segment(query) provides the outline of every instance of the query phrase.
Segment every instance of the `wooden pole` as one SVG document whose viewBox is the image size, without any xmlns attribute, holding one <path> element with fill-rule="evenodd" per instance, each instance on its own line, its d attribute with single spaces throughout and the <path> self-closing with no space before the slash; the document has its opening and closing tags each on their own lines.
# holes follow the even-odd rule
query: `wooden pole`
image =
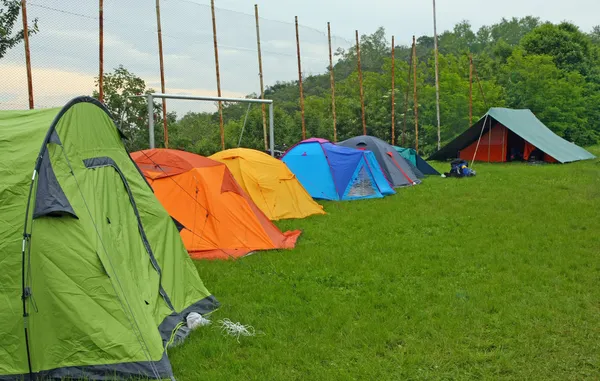
<svg viewBox="0 0 600 381">
<path fill-rule="evenodd" d="M 364 99 L 363 80 L 361 64 L 360 47 L 359 35 L 358 30 L 355 31 L 356 39 L 357 61 L 358 72 L 360 91 L 361 110 L 362 118 L 363 135 L 367 135 L 366 124 L 365 108 Z"/>
<path fill-rule="evenodd" d="M 298 18 L 299 17 L 295 16 L 295 26 L 296 36 L 297 50 L 298 72 L 299 81 L 300 101 L 301 115 L 302 135 L 302 139 L 305 140 L 306 138 L 305 111 L 304 113 L 304 96 L 303 91 L 302 72 L 301 63 L 300 44 L 299 33 Z"/>
<path fill-rule="evenodd" d="M 265 100 L 264 93 L 264 88 L 263 71 L 262 64 L 261 45 L 260 40 L 259 19 L 258 6 L 259 5 L 255 4 L 255 16 L 256 26 L 257 46 L 258 56 L 259 72 L 261 95 L 261 99 Z M 264 147 L 265 151 L 268 150 L 267 126 L 266 117 L 266 106 L 264 103 L 261 105 L 262 111 L 263 131 L 264 143 Z"/>
<path fill-rule="evenodd" d="M 329 57 L 329 61 L 330 81 L 331 87 L 332 105 L 333 127 L 333 135 L 334 143 L 337 142 L 337 129 L 336 120 L 335 97 L 335 80 L 333 66 L 332 52 L 331 35 L 330 24 L 328 21 L 327 25 L 328 33 Z"/>
<path fill-rule="evenodd" d="M 217 87 L 217 91 L 218 97 L 222 97 L 221 91 L 220 80 L 219 59 L 218 55 L 217 34 L 214 0 L 211 0 L 211 7 L 212 23 L 213 35 L 214 49 L 215 63 L 216 75 Z M 220 129 L 221 147 L 223 151 L 225 149 L 224 126 L 223 117 L 222 102 L 220 99 L 218 103 L 219 121 Z"/>
<path fill-rule="evenodd" d="M 413 74 L 413 83 L 414 85 L 413 90 L 414 104 L 415 126 L 415 149 L 418 153 L 418 147 L 419 143 L 418 138 L 418 111 L 417 88 L 417 62 L 416 47 L 416 43 L 415 36 L 413 36 L 413 50 L 412 54 Z"/>
<path fill-rule="evenodd" d="M 405 142 L 407 125 L 408 103 L 410 86 L 410 82 L 412 70 L 412 51 L 409 59 L 408 76 L 406 84 L 405 101 L 404 117 L 403 126 L 402 143 L 402 147 L 406 147 Z M 414 43 L 413 41 L 413 45 L 412 49 L 414 49 Z"/>
<path fill-rule="evenodd" d="M 157 25 L 158 43 L 159 53 L 160 69 L 161 89 L 162 93 L 165 93 L 165 86 L 164 65 L 163 52 L 162 37 L 162 33 L 160 11 L 160 0 L 156 0 L 156 11 Z M 165 148 L 168 148 L 168 134 L 167 115 L 167 111 L 166 100 L 164 97 L 162 100 L 163 124 L 164 140 Z"/>
<path fill-rule="evenodd" d="M 34 109 L 33 85 L 32 80 L 32 72 L 31 63 L 30 48 L 28 30 L 27 15 L 26 4 L 26 0 L 21 0 L 22 20 L 23 24 L 24 42 L 25 50 L 26 68 L 27 74 L 28 92 L 28 96 L 29 108 Z"/>
<path fill-rule="evenodd" d="M 435 74 L 436 96 L 437 127 L 437 149 L 440 150 L 441 148 L 441 130 L 440 107 L 440 97 L 439 76 L 438 53 L 438 41 L 436 19 L 436 5 L 435 0 L 433 0 L 433 10 L 434 32 L 434 36 Z"/>
<path fill-rule="evenodd" d="M 99 88 L 99 101 L 102 102 L 104 101 L 103 75 L 104 71 L 104 52 L 103 39 L 104 35 L 103 24 L 103 0 L 99 0 L 99 78 L 98 82 Z"/>
<path fill-rule="evenodd" d="M 393 35 L 392 37 L 391 60 L 391 144 L 394 145 L 396 144 L 395 139 L 395 39 Z"/>
<path fill-rule="evenodd" d="M 473 106 L 472 99 L 472 95 L 473 69 L 473 64 L 472 55 L 470 55 L 469 58 L 469 127 L 472 126 L 472 120 L 473 116 L 472 111 Z"/>
</svg>

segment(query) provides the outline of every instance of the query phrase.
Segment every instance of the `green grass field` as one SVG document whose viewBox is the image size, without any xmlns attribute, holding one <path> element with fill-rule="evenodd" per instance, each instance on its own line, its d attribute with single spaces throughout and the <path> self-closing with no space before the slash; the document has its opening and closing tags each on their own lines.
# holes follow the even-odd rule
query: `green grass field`
<svg viewBox="0 0 600 381">
<path fill-rule="evenodd" d="M 398 194 L 384 199 L 324 204 L 328 215 L 278 223 L 281 228 L 304 230 L 296 250 L 258 253 L 237 261 L 196 262 L 203 280 L 224 306 L 212 315 L 213 327 L 198 328 L 184 345 L 168 351 L 179 380 L 434 380 L 462 379 L 555 380 L 600 379 L 600 164 L 597 160 L 566 165 L 476 164 L 476 179 L 427 178 L 421 186 L 398 190 Z M 260 332 L 257 336 L 237 339 L 221 334 L 215 322 L 224 318 L 248 324 Z M 449 165 L 437 163 L 438 170 L 448 170 Z"/>
</svg>

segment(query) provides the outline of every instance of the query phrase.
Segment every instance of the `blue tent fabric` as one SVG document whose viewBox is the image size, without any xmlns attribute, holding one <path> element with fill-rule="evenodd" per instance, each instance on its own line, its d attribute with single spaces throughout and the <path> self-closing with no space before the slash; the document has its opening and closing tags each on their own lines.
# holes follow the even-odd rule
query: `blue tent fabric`
<svg viewBox="0 0 600 381">
<path fill-rule="evenodd" d="M 373 155 L 370 151 L 363 151 L 345 147 L 337 146 L 324 139 L 312 138 L 299 143 L 286 152 L 282 159 L 304 187 L 313 198 L 339 201 L 374 198 L 380 198 L 395 193 L 388 182 Z"/>
<path fill-rule="evenodd" d="M 384 174 L 380 168 L 379 164 L 373 152 L 369 151 L 365 151 L 365 156 L 367 160 L 367 163 L 370 168 L 376 183 L 378 186 L 380 191 L 384 196 L 389 195 L 396 194 L 394 190 L 387 180 Z"/>
</svg>

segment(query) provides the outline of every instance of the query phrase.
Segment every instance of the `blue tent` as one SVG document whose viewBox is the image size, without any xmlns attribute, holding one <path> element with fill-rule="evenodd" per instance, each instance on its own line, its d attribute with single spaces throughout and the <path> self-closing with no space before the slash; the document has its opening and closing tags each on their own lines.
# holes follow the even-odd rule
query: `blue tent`
<svg viewBox="0 0 600 381">
<path fill-rule="evenodd" d="M 364 151 L 335 145 L 324 139 L 312 138 L 299 143 L 287 151 L 282 160 L 296 176 L 300 182 L 313 198 L 332 200 L 350 200 L 374 198 L 379 198 L 395 193 L 382 171 L 372 151 Z"/>
</svg>

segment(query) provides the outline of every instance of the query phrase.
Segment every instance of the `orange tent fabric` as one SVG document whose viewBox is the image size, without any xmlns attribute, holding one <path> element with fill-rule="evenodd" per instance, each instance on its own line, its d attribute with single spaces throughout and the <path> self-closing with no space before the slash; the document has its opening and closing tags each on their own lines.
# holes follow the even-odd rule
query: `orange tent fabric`
<svg viewBox="0 0 600 381">
<path fill-rule="evenodd" d="M 265 153 L 253 149 L 237 148 L 218 152 L 209 158 L 226 164 L 238 183 L 269 218 L 273 220 L 296 218 L 304 218 L 311 215 L 320 214 L 325 214 L 322 206 L 313 200 L 284 162 L 276 159 Z"/>
<path fill-rule="evenodd" d="M 154 190 L 155 194 L 165 208 L 179 225 L 181 237 L 191 257 L 195 259 L 224 259 L 241 257 L 257 250 L 280 249 L 294 248 L 301 231 L 294 231 L 282 233 L 255 204 L 237 183 L 225 164 L 194 154 L 176 150 L 164 149 L 152 149 L 131 153 L 132 157 Z"/>
<path fill-rule="evenodd" d="M 475 155 L 475 161 L 506 162 L 507 136 L 508 130 L 502 125 L 498 123 L 492 127 L 489 131 L 482 135 L 479 141 L 479 145 L 477 148 L 477 141 L 474 142 L 460 151 L 459 156 L 462 160 L 472 161 Z"/>
</svg>

